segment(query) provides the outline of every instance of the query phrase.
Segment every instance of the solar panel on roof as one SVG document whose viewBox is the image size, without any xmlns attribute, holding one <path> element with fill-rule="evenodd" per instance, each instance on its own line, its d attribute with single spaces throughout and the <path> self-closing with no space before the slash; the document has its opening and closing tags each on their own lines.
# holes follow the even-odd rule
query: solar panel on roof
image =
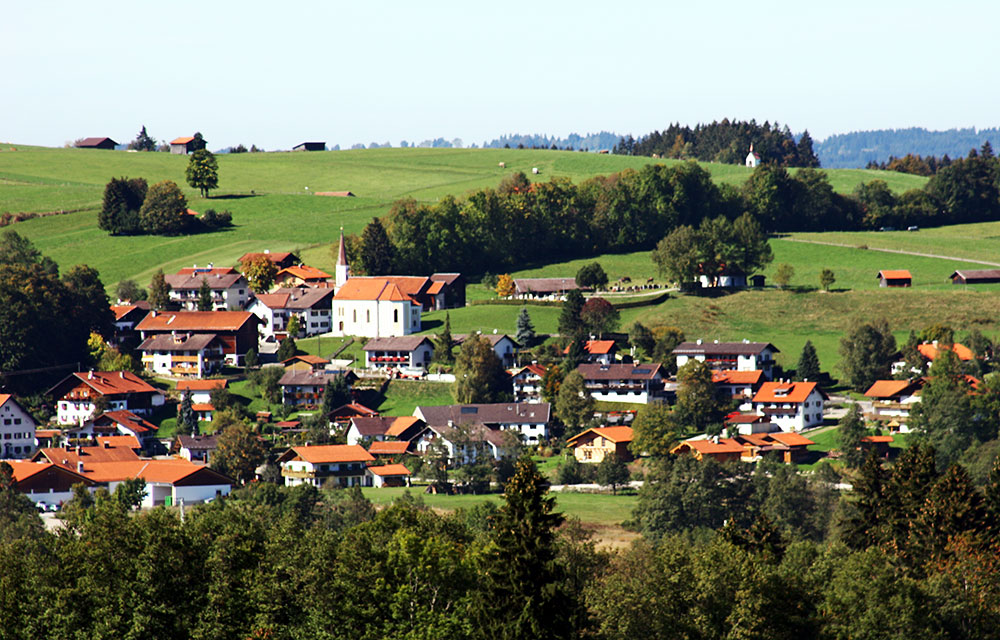
<svg viewBox="0 0 1000 640">
<path fill-rule="evenodd" d="M 476 407 L 461 407 L 460 412 L 460 413 L 465 414 L 473 414 L 478 413 L 478 408 Z"/>
<path fill-rule="evenodd" d="M 651 371 L 651 369 L 645 368 L 635 368 L 637 369 L 633 369 L 632 373 L 635 374 L 649 374 Z"/>
</svg>

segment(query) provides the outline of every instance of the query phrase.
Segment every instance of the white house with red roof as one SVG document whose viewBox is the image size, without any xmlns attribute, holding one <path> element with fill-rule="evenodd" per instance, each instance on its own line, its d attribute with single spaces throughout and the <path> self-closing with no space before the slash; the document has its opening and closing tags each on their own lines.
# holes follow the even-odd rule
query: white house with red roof
<svg viewBox="0 0 1000 640">
<path fill-rule="evenodd" d="M 676 357 L 678 367 L 684 366 L 691 358 L 704 362 L 713 370 L 762 371 L 767 379 L 771 380 L 774 355 L 780 351 L 770 343 L 751 342 L 747 339 L 740 342 L 707 342 L 699 339 L 693 342 L 684 342 L 677 346 L 672 352 Z"/>
<path fill-rule="evenodd" d="M 131 372 L 123 371 L 102 372 L 91 371 L 73 373 L 62 380 L 48 391 L 56 402 L 57 413 L 56 418 L 60 425 L 77 425 L 94 416 L 96 407 L 95 402 L 98 398 L 104 398 L 108 410 L 113 411 L 126 410 L 141 416 L 151 414 L 155 408 L 164 404 L 165 396 L 159 391 Z"/>
<path fill-rule="evenodd" d="M 752 371 L 720 370 L 712 370 L 712 382 L 723 397 L 732 399 L 737 402 L 741 411 L 748 411 L 752 409 L 751 402 L 753 397 L 765 381 L 763 371 L 758 370 Z"/>
<path fill-rule="evenodd" d="M 318 487 L 322 486 L 328 479 L 342 487 L 359 486 L 372 486 L 371 476 L 366 471 L 368 464 L 376 459 L 360 445 L 318 445 L 293 447 L 277 458 L 286 486 L 296 486 L 302 484 L 308 484 Z"/>
<path fill-rule="evenodd" d="M 154 336 L 167 334 L 172 337 L 187 334 L 215 335 L 221 343 L 225 360 L 235 366 L 241 366 L 246 353 L 252 348 L 256 349 L 258 345 L 260 319 L 254 314 L 244 311 L 195 311 L 161 312 L 154 311 L 147 315 L 136 327 L 144 340 Z"/>
<path fill-rule="evenodd" d="M 616 342 L 612 340 L 601 340 L 591 339 L 586 341 L 584 346 L 586 354 L 585 361 L 590 363 L 613 364 L 617 350 Z M 569 354 L 570 344 L 562 350 L 564 355 Z"/>
<path fill-rule="evenodd" d="M 536 403 L 541 402 L 542 381 L 547 371 L 545 367 L 536 363 L 532 364 L 509 371 L 512 378 L 514 401 L 519 402 Z"/>
<path fill-rule="evenodd" d="M 878 380 L 865 392 L 865 396 L 872 399 L 872 412 L 864 417 L 883 424 L 896 432 L 905 433 L 909 432 L 908 423 L 912 409 L 921 399 L 920 392 L 926 381 L 926 378 L 918 378 L 912 381 L 904 380 Z"/>
<path fill-rule="evenodd" d="M 195 265 L 191 268 L 185 268 L 175 274 L 164 275 L 164 280 L 170 287 L 169 298 L 178 303 L 183 310 L 197 311 L 202 285 L 206 284 L 211 292 L 212 310 L 242 310 L 251 298 L 251 294 L 248 281 L 241 273 L 231 268 L 199 267 Z"/>
<path fill-rule="evenodd" d="M 225 357 L 223 340 L 215 334 L 205 333 L 176 333 L 170 334 L 158 334 L 145 339 L 137 348 L 141 355 L 141 361 L 144 369 L 149 372 L 161 375 L 188 376 L 199 378 L 221 371 Z"/>
<path fill-rule="evenodd" d="M 752 399 L 754 409 L 759 415 L 767 417 L 783 431 L 796 432 L 822 424 L 823 420 L 824 403 L 827 398 L 826 394 L 813 382 L 772 381 L 764 383 Z"/>
<path fill-rule="evenodd" d="M 337 291 L 333 299 L 332 334 L 340 336 L 388 337 L 409 335 L 420 331 L 422 307 L 413 297 L 405 293 L 389 278 L 350 278 Z"/>
<path fill-rule="evenodd" d="M 613 402 L 626 402 L 642 404 L 659 401 L 663 398 L 664 388 L 662 370 L 660 364 L 636 364 L 632 363 L 604 364 L 580 364 L 578 370 L 584 379 L 585 388 L 595 400 Z"/>
<path fill-rule="evenodd" d="M 35 452 L 35 429 L 37 424 L 33 417 L 9 394 L 0 394 L 0 459 L 16 459 L 29 457 Z"/>
<path fill-rule="evenodd" d="M 66 431 L 65 435 L 72 440 L 87 439 L 94 440 L 111 436 L 121 436 L 133 438 L 143 447 L 157 436 L 158 427 L 130 411 L 123 410 L 105 412 L 80 426 Z"/>
<path fill-rule="evenodd" d="M 14 478 L 13 488 L 26 496 L 37 504 L 60 505 L 73 497 L 73 484 L 81 483 L 89 488 L 93 488 L 97 484 L 85 476 L 75 471 L 48 461 L 38 461 L 12 460 L 6 462 L 12 467 Z"/>
<path fill-rule="evenodd" d="M 297 317 L 299 321 L 299 334 L 293 337 L 300 337 L 326 333 L 331 330 L 331 315 L 334 292 L 333 288 L 293 287 L 291 288 L 280 288 L 270 293 L 258 294 L 247 310 L 261 318 L 261 331 L 264 336 L 286 333 L 288 324 L 292 317 Z"/>
</svg>

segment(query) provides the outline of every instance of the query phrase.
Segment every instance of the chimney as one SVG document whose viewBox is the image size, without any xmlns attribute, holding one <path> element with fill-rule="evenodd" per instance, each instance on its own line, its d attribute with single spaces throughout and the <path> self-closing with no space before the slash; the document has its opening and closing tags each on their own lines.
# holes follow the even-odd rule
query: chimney
<svg viewBox="0 0 1000 640">
<path fill-rule="evenodd" d="M 714 435 L 716 436 L 713 436 L 712 440 L 714 444 L 719 444 L 720 439 L 718 435 Z"/>
<path fill-rule="evenodd" d="M 103 444 L 104 449 L 110 449 L 111 447 L 109 442 L 108 441 L 104 441 Z"/>
<path fill-rule="evenodd" d="M 84 464 L 82 461 L 78 461 L 77 464 L 77 473 L 82 474 L 84 473 Z"/>
<path fill-rule="evenodd" d="M 270 253 L 269 249 L 265 249 L 263 252 L 264 254 L 268 254 Z"/>
<path fill-rule="evenodd" d="M 717 338 L 715 341 L 714 339 L 714 344 L 719 344 L 719 340 Z"/>
<path fill-rule="evenodd" d="M 123 379 L 125 378 L 124 373 L 124 371 L 119 371 L 119 375 L 121 379 Z"/>
<path fill-rule="evenodd" d="M 157 311 L 154 309 L 155 310 L 151 310 L 150 316 L 155 318 L 157 315 Z"/>
<path fill-rule="evenodd" d="M 76 445 L 75 450 L 76 448 L 76 454 L 78 455 L 82 455 L 82 449 L 80 445 Z"/>
<path fill-rule="evenodd" d="M 90 370 L 88 373 L 88 380 L 92 380 L 93 378 L 93 370 Z"/>
</svg>

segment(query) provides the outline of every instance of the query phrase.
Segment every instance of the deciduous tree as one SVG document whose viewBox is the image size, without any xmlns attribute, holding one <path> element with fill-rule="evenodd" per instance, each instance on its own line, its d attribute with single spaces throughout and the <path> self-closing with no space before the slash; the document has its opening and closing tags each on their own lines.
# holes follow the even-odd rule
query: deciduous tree
<svg viewBox="0 0 1000 640">
<path fill-rule="evenodd" d="M 510 397 L 511 391 L 511 379 L 504 369 L 501 361 L 486 338 L 477 333 L 468 337 L 463 343 L 456 360 L 455 369 L 456 382 L 454 384 L 453 392 L 456 402 L 464 404 L 501 402 Z"/>
<path fill-rule="evenodd" d="M 245 420 L 224 418 L 225 422 L 219 428 L 216 449 L 211 458 L 211 467 L 235 479 L 241 485 L 253 479 L 255 470 L 265 460 L 266 448 L 257 434 Z M 218 413 L 213 424 L 220 422 Z"/>
<path fill-rule="evenodd" d="M 828 268 L 824 268 L 820 274 L 820 284 L 821 288 L 825 291 L 829 291 L 831 287 L 836 281 L 834 272 Z"/>
<path fill-rule="evenodd" d="M 503 274 L 498 277 L 497 284 L 495 289 L 498 297 L 505 298 L 514 294 L 515 290 L 513 279 L 509 274 Z"/>
<path fill-rule="evenodd" d="M 773 279 L 776 285 L 782 289 L 788 286 L 794 276 L 795 271 L 792 265 L 786 263 L 782 263 L 777 266 Z"/>
<path fill-rule="evenodd" d="M 595 402 L 593 398 L 585 388 L 583 375 L 578 371 L 574 370 L 567 374 L 560 385 L 555 407 L 555 413 L 560 420 L 568 429 L 567 435 L 571 436 L 576 434 L 593 416 Z"/>
<path fill-rule="evenodd" d="M 840 340 L 841 369 L 849 385 L 858 392 L 865 392 L 876 380 L 889 378 L 893 358 L 896 352 L 896 341 L 885 318 L 868 322 L 856 322 L 845 337 Z"/>
<path fill-rule="evenodd" d="M 585 265 L 579 269 L 575 277 L 575 281 L 578 286 L 582 288 L 588 288 L 599 289 L 605 287 L 608 283 L 608 277 L 601 266 L 599 262 L 593 262 Z"/>
<path fill-rule="evenodd" d="M 585 327 L 603 339 L 603 333 L 616 330 L 620 319 L 620 315 L 617 309 L 605 299 L 597 297 L 592 297 L 586 301 L 580 312 L 581 319 Z"/>
<path fill-rule="evenodd" d="M 567 337 L 574 337 L 584 332 L 585 330 L 581 316 L 581 312 L 585 303 L 582 293 L 576 289 L 568 291 L 561 308 L 558 327 L 560 335 Z"/>
<path fill-rule="evenodd" d="M 681 285 L 693 281 L 697 274 L 701 256 L 699 250 L 701 243 L 700 232 L 687 225 L 682 225 L 672 231 L 657 244 L 651 255 L 652 261 L 656 264 L 659 275 L 664 276 Z"/>
<path fill-rule="evenodd" d="M 712 377 L 711 371 L 705 363 L 692 359 L 678 370 L 677 375 L 678 383 L 676 412 L 679 422 L 697 432 L 707 433 L 710 428 L 720 423 L 725 408 L 719 399 Z"/>
<path fill-rule="evenodd" d="M 198 189 L 205 198 L 210 197 L 210 191 L 218 187 L 218 164 L 214 154 L 205 149 L 193 151 L 190 157 L 186 172 L 187 183 L 193 188 Z"/>
<path fill-rule="evenodd" d="M 599 464 L 596 471 L 596 482 L 601 485 L 611 487 L 614 495 L 616 495 L 618 487 L 629 482 L 630 474 L 626 463 L 615 454 L 607 454 Z"/>
<path fill-rule="evenodd" d="M 241 263 L 241 271 L 248 281 L 252 290 L 256 293 L 265 293 L 273 286 L 275 277 L 278 272 L 277 265 L 264 254 L 257 253 L 246 255 Z"/>
<path fill-rule="evenodd" d="M 140 226 L 144 232 L 150 234 L 171 235 L 181 232 L 188 222 L 186 213 L 187 207 L 187 201 L 177 184 L 172 181 L 167 180 L 155 184 L 149 187 L 139 213 Z"/>
</svg>

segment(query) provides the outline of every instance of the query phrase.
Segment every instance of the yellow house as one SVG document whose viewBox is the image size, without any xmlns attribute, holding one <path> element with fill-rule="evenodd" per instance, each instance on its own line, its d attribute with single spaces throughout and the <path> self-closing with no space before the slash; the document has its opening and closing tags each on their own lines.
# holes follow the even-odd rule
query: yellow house
<svg viewBox="0 0 1000 640">
<path fill-rule="evenodd" d="M 589 429 L 567 440 L 567 446 L 571 447 L 577 460 L 582 463 L 600 463 L 607 455 L 614 454 L 621 460 L 629 461 L 633 458 L 628 448 L 633 436 L 632 427 L 618 426 Z"/>
</svg>

